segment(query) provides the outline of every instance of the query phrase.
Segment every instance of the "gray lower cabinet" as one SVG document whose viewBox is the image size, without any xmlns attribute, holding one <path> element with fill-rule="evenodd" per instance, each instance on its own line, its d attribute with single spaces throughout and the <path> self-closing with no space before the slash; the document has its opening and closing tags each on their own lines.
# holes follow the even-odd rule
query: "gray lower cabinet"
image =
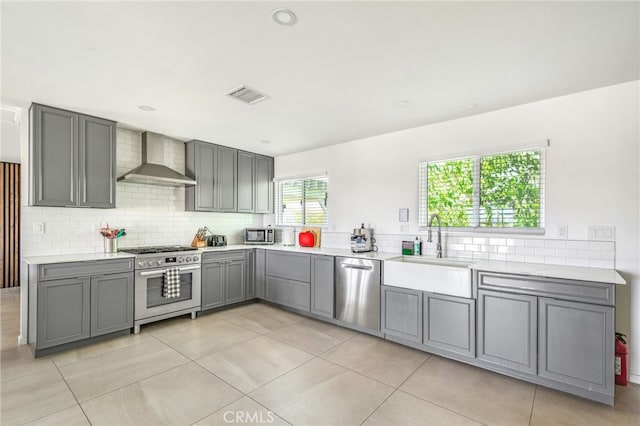
<svg viewBox="0 0 640 426">
<path fill-rule="evenodd" d="M 256 298 L 263 299 L 265 298 L 266 267 L 266 250 L 262 249 L 256 249 L 255 252 L 255 294 Z"/>
<path fill-rule="evenodd" d="M 311 255 L 311 302 L 310 309 L 311 313 L 329 318 L 334 318 L 334 290 L 335 286 L 334 281 L 334 257 L 322 255 Z"/>
<path fill-rule="evenodd" d="M 216 253 L 205 253 L 202 260 L 201 301 L 201 306 L 202 310 L 206 310 L 244 301 L 246 297 L 245 291 L 247 266 L 246 261 L 246 254 L 244 250 L 243 250 Z"/>
<path fill-rule="evenodd" d="M 381 310 L 382 314 L 381 329 L 386 335 L 394 336 L 406 340 L 417 343 L 421 343 L 423 328 L 422 319 L 423 311 L 421 291 L 383 285 L 381 288 Z"/>
<path fill-rule="evenodd" d="M 540 297 L 539 302 L 539 376 L 545 378 L 613 396 L 614 388 L 614 377 L 612 373 L 614 369 L 614 307 L 559 300 Z"/>
<path fill-rule="evenodd" d="M 245 295 L 247 300 L 254 299 L 256 296 L 256 286 L 255 282 L 256 278 L 256 253 L 254 249 L 245 250 Z"/>
<path fill-rule="evenodd" d="M 30 111 L 31 130 L 30 135 L 30 153 L 31 159 L 29 205 L 39 206 L 115 208 L 116 168 L 116 122 L 37 104 L 32 104 Z"/>
<path fill-rule="evenodd" d="M 311 255 L 307 254 L 266 250 L 265 273 L 265 300 L 282 305 L 309 312 L 311 300 Z"/>
<path fill-rule="evenodd" d="M 133 273 L 125 273 L 121 274 L 113 274 L 91 277 L 90 281 L 91 287 L 91 336 L 96 336 L 113 332 L 133 327 L 134 297 L 134 278 Z"/>
<path fill-rule="evenodd" d="M 91 314 L 90 309 L 91 293 L 90 277 L 46 281 L 38 284 L 37 301 L 37 349 L 42 349 L 76 341 L 90 337 L 90 326 Z"/>
<path fill-rule="evenodd" d="M 425 292 L 423 296 L 423 345 L 443 351 L 450 352 L 472 358 L 476 356 L 476 344 L 475 340 L 476 334 L 475 321 L 476 317 L 475 300 Z"/>
<path fill-rule="evenodd" d="M 28 340 L 38 357 L 44 349 L 50 350 L 57 346 L 133 328 L 134 295 L 133 258 L 110 259 L 110 260 L 30 265 L 27 270 L 27 278 L 29 289 L 29 331 Z"/>
<path fill-rule="evenodd" d="M 537 297 L 526 295 L 478 290 L 478 317 L 477 356 L 478 360 L 498 365 L 498 366 L 532 374 L 537 374 Z"/>
</svg>

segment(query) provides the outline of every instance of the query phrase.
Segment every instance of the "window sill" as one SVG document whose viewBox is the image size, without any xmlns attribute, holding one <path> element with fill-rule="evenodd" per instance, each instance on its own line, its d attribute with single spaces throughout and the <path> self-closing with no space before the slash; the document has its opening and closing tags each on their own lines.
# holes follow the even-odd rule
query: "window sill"
<svg viewBox="0 0 640 426">
<path fill-rule="evenodd" d="M 442 227 L 443 231 L 453 234 L 458 233 L 464 234 L 473 233 L 491 234 L 510 235 L 545 235 L 545 228 L 497 228 L 475 227 Z M 422 225 L 418 227 L 420 231 L 428 231 L 430 227 Z M 437 227 L 433 226 L 432 230 Z"/>
</svg>

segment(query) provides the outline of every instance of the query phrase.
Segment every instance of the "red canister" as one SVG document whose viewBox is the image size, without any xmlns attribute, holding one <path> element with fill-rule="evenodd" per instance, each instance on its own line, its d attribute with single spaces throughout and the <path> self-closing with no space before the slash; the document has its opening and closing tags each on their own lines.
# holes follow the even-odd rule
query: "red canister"
<svg viewBox="0 0 640 426">
<path fill-rule="evenodd" d="M 299 245 L 302 247 L 313 247 L 315 243 L 315 235 L 314 233 L 310 231 L 305 231 L 307 232 L 300 232 L 299 235 Z"/>
</svg>

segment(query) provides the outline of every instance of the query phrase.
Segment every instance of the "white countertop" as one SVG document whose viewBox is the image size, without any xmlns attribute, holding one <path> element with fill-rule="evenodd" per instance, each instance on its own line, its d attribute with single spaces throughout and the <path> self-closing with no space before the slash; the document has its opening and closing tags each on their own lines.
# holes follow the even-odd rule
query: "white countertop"
<svg viewBox="0 0 640 426">
<path fill-rule="evenodd" d="M 525 275 L 554 278 L 610 283 L 621 285 L 626 284 L 625 280 L 615 269 L 595 268 L 571 266 L 513 262 L 499 261 L 478 261 L 468 267 L 472 269 L 493 272 L 498 272 Z"/>
<path fill-rule="evenodd" d="M 230 245 L 219 247 L 208 247 L 199 249 L 202 252 L 209 252 L 224 251 L 257 248 L 271 250 L 313 254 L 361 258 L 377 259 L 383 261 L 395 257 L 402 256 L 398 253 L 372 252 L 358 254 L 346 249 L 325 248 L 323 247 L 313 248 L 294 246 L 285 246 L 280 244 L 266 245 L 257 245 L 253 244 L 249 245 L 241 244 L 236 245 Z"/>
<path fill-rule="evenodd" d="M 41 256 L 23 257 L 22 260 L 28 264 L 36 265 L 37 264 L 48 264 L 57 263 L 78 262 L 84 261 L 105 260 L 119 258 L 128 258 L 135 257 L 135 255 L 129 253 L 120 252 L 116 253 L 87 253 L 73 254 L 59 255 Z"/>
</svg>

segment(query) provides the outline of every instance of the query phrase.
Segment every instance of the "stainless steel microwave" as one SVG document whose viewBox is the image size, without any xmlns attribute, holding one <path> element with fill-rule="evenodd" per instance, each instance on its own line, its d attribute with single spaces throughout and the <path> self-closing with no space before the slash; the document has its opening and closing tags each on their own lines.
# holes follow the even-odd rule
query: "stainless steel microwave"
<svg viewBox="0 0 640 426">
<path fill-rule="evenodd" d="M 245 244 L 275 244 L 275 238 L 274 229 L 270 228 L 245 228 Z"/>
</svg>

